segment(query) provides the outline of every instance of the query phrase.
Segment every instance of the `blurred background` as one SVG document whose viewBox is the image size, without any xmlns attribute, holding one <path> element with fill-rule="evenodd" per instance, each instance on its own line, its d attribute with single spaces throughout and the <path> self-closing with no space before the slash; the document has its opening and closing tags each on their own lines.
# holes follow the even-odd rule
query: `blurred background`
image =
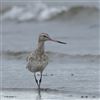
<svg viewBox="0 0 100 100">
<path fill-rule="evenodd" d="M 2 18 L 2 23 L 3 43 L 3 50 L 6 51 L 8 50 L 13 51 L 28 51 L 32 50 L 35 46 L 34 46 L 37 41 L 38 34 L 42 32 L 46 32 L 52 36 L 52 37 L 66 41 L 69 44 L 65 47 L 60 45 L 58 52 L 60 51 L 63 52 L 71 54 L 98 54 L 99 52 L 99 5 L 99 1 L 91 0 L 93 1 L 84 1 L 84 0 L 80 2 L 78 1 L 72 2 L 74 1 L 58 1 L 60 2 L 54 1 L 52 2 L 48 0 L 48 1 L 43 0 L 36 1 L 32 0 L 30 1 L 22 0 L 24 1 L 12 0 L 14 1 L 6 0 L 2 0 L 2 9 L 0 10 L 0 14 Z M 48 50 L 52 50 L 52 47 L 54 50 L 52 51 L 56 51 L 58 46 L 57 44 L 53 46 L 52 43 L 48 43 L 46 47 L 47 47 Z"/>
</svg>

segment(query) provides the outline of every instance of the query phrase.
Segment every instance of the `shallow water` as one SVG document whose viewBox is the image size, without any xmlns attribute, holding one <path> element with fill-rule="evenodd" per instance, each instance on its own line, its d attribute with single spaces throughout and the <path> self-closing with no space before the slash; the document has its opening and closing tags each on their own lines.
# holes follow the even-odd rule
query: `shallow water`
<svg viewBox="0 0 100 100">
<path fill-rule="evenodd" d="M 62 58 L 60 53 L 51 55 L 49 52 L 50 61 L 49 65 L 47 67 L 44 71 L 43 75 L 43 79 L 42 83 L 41 88 L 45 88 L 52 89 L 62 92 L 67 93 L 78 94 L 90 96 L 95 96 L 97 99 L 99 96 L 99 91 L 100 93 L 99 86 L 99 73 L 100 57 L 92 56 L 92 59 L 90 55 L 82 56 L 74 56 L 68 55 L 66 56 L 62 54 Z M 7 60 L 3 61 L 2 68 L 2 88 L 35 88 L 37 87 L 32 73 L 29 72 L 26 68 L 26 63 L 24 60 L 18 59 L 14 60 L 14 57 L 11 57 L 10 59 L 6 57 L 6 59 Z M 57 57 L 60 55 L 60 58 Z M 24 56 L 23 59 L 25 58 Z M 39 73 L 38 76 L 39 78 Z"/>
</svg>

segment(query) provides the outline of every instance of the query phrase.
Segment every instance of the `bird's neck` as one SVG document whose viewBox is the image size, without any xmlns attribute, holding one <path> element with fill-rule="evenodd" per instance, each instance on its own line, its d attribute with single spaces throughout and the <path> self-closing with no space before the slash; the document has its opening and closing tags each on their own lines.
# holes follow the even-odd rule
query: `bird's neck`
<svg viewBox="0 0 100 100">
<path fill-rule="evenodd" d="M 37 47 L 38 53 L 43 54 L 44 52 L 44 41 L 38 41 L 38 49 Z"/>
</svg>

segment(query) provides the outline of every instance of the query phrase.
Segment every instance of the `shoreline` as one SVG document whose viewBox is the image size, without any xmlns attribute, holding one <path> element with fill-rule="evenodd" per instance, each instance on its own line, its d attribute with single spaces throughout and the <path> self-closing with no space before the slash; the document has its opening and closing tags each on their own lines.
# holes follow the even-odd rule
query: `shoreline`
<svg viewBox="0 0 100 100">
<path fill-rule="evenodd" d="M 76 93 L 76 94 L 69 92 L 62 92 L 58 90 L 54 89 L 44 88 L 42 88 L 40 94 L 38 93 L 38 89 L 36 88 L 0 88 L 1 95 L 0 96 L 1 100 L 13 100 L 11 99 L 18 100 L 23 100 L 21 99 L 28 100 L 42 100 L 40 99 L 45 100 L 53 100 L 51 99 L 49 98 L 55 98 L 54 100 L 100 100 L 100 98 L 96 96 L 86 95 L 81 95 L 81 92 L 80 94 Z"/>
</svg>

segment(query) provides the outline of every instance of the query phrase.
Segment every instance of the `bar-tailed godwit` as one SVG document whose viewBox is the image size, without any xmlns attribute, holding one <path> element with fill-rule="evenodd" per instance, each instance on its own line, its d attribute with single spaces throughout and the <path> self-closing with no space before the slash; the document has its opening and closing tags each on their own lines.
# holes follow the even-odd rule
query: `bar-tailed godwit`
<svg viewBox="0 0 100 100">
<path fill-rule="evenodd" d="M 62 42 L 57 40 L 51 39 L 49 35 L 46 33 L 41 33 L 39 36 L 38 42 L 38 46 L 36 50 L 34 52 L 30 53 L 28 57 L 27 56 L 27 60 L 28 62 L 27 67 L 30 72 L 34 73 L 34 77 L 38 87 L 40 90 L 40 86 L 42 79 L 42 75 L 43 71 L 47 65 L 48 63 L 48 57 L 46 53 L 45 52 L 44 43 L 47 41 L 51 41 L 63 44 L 67 44 L 64 42 Z M 39 72 L 40 72 L 40 78 L 41 79 L 37 80 L 36 73 Z"/>
</svg>

